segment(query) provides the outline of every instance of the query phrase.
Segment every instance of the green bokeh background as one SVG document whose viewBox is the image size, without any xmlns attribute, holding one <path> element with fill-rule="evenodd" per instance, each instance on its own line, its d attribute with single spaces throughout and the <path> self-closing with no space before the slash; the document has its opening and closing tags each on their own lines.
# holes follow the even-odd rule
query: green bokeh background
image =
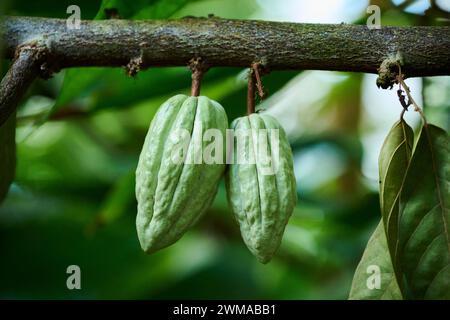
<svg viewBox="0 0 450 320">
<path fill-rule="evenodd" d="M 85 68 L 67 70 L 46 81 L 36 81 L 21 104 L 18 114 L 16 178 L 5 201 L 0 206 L 0 298 L 139 299 L 189 298 L 228 299 L 347 299 L 353 274 L 369 236 L 379 221 L 376 158 L 383 138 L 401 110 L 394 91 L 375 90 L 375 76 L 317 71 L 273 72 L 262 80 L 271 97 L 260 106 L 277 116 L 286 129 L 294 151 L 299 201 L 287 228 L 281 248 L 274 259 L 267 265 L 259 264 L 245 247 L 227 203 L 223 181 L 214 203 L 201 221 L 176 244 L 153 255 L 146 255 L 140 249 L 135 228 L 136 202 L 134 195 L 134 171 L 146 131 L 154 114 L 161 103 L 173 94 L 190 92 L 190 72 L 187 68 L 154 68 L 141 72 L 134 78 L 127 77 L 123 69 Z M 148 0 L 60 1 L 52 0 L 30 1 L 14 0 L 7 5 L 8 14 L 66 18 L 68 5 L 75 4 L 81 8 L 82 19 L 104 19 L 106 8 L 117 8 L 121 18 L 132 19 L 179 18 L 187 15 L 206 16 L 211 13 L 226 18 L 278 20 L 304 22 L 353 22 L 364 24 L 369 1 L 325 1 L 320 5 L 307 1 L 232 0 L 228 1 Z M 225 108 L 230 120 L 245 113 L 246 86 L 244 69 L 214 68 L 204 76 L 202 94 L 220 102 Z M 449 76 L 413 80 L 413 95 L 421 99 L 429 121 L 449 130 L 450 90 Z M 371 1 L 382 8 L 382 25 L 426 25 L 445 24 L 440 11 L 425 11 L 427 1 L 418 1 L 410 7 L 401 5 L 401 1 Z M 70 264 L 81 267 L 81 290 L 68 290 L 66 269 Z M 373 110 L 379 98 L 380 109 L 389 101 L 387 111 Z M 414 115 L 409 115 L 412 124 L 418 123 Z M 3 75 L 9 62 L 3 59 Z"/>
</svg>

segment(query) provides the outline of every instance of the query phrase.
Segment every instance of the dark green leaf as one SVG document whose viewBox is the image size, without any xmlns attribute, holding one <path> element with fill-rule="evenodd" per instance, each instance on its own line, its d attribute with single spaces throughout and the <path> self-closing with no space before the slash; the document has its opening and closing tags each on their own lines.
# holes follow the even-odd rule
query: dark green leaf
<svg viewBox="0 0 450 320">
<path fill-rule="evenodd" d="M 406 297 L 417 299 L 450 299 L 450 212 L 449 208 L 450 196 L 450 151 L 448 134 L 440 128 L 433 125 L 423 127 L 412 157 L 405 180 L 399 203 L 399 243 L 397 252 L 400 268 L 403 273 L 406 286 Z"/>
<path fill-rule="evenodd" d="M 60 18 L 64 19 L 70 16 L 72 14 L 67 13 L 67 8 L 71 5 L 76 5 L 80 7 L 81 11 L 81 19 L 86 20 L 93 18 L 98 10 L 99 6 L 99 1 L 85 0 L 42 0 L 38 1 L 20 0 L 8 0 L 5 2 L 10 2 L 8 14 L 16 16 L 28 16 Z M 0 4 L 6 0 L 1 0 Z"/>
<path fill-rule="evenodd" d="M 124 215 L 132 206 L 134 212 L 136 206 L 134 189 L 135 183 L 135 170 L 133 170 L 120 177 L 113 186 L 106 198 L 99 213 L 96 215 L 94 223 L 90 225 L 90 231 L 96 231 L 97 227 L 109 224 L 115 221 Z"/>
<path fill-rule="evenodd" d="M 188 86 L 190 77 L 187 68 L 168 68 L 139 73 L 136 78 L 127 77 L 124 70 L 117 68 L 74 68 L 66 71 L 63 85 L 54 107 L 52 109 L 52 113 L 61 108 L 68 107 L 90 111 L 105 108 L 127 106 L 133 103 L 162 94 L 169 94 Z M 158 0 L 140 0 L 136 1 L 112 0 L 104 0 L 95 19 L 105 19 L 116 11 L 120 18 L 133 19 L 157 19 L 168 18 L 175 12 L 187 4 L 189 0 L 166 1 Z"/>
<path fill-rule="evenodd" d="M 379 160 L 380 194 L 380 204 L 383 222 L 387 237 L 388 245 L 392 257 L 395 257 L 395 253 L 398 240 L 398 201 L 402 186 L 411 157 L 414 138 L 414 134 L 412 130 L 403 119 L 394 124 L 387 136 L 380 152 Z"/>
<path fill-rule="evenodd" d="M 379 159 L 380 191 L 380 204 L 382 216 L 381 221 L 368 243 L 365 251 L 355 273 L 352 289 L 350 296 L 351 299 L 402 299 L 402 295 L 400 290 L 395 272 L 394 265 L 391 257 L 395 257 L 395 253 L 397 242 L 398 201 L 399 196 L 409 163 L 411 156 L 414 135 L 412 130 L 403 119 L 393 125 L 386 138 L 381 149 Z M 369 278 L 366 268 L 370 265 L 374 265 L 379 267 L 382 272 L 380 289 L 369 289 L 364 280 Z"/>
<path fill-rule="evenodd" d="M 95 19 L 104 19 L 109 18 L 112 13 L 113 17 L 117 14 L 121 19 L 153 19 L 168 18 L 183 7 L 190 2 L 194 2 L 196 0 L 173 0 L 169 1 L 155 0 L 136 0 L 132 1 L 120 0 L 103 0 L 99 11 Z"/>
<path fill-rule="evenodd" d="M 383 224 L 381 220 L 377 227 L 369 240 L 363 255 L 359 263 L 355 272 L 349 297 L 352 300 L 361 300 L 370 299 L 375 300 L 396 299 L 403 299 L 397 283 L 389 253 L 385 234 Z M 376 282 L 379 275 L 379 286 L 376 286 L 372 280 Z"/>
</svg>

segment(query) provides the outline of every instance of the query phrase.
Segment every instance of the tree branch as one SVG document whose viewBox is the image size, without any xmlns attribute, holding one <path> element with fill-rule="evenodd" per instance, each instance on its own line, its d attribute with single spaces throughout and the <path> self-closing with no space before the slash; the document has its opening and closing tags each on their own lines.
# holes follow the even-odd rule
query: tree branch
<svg viewBox="0 0 450 320">
<path fill-rule="evenodd" d="M 67 30 L 66 20 L 56 19 L 21 17 L 8 17 L 0 25 L 0 30 L 4 28 L 4 42 L 7 54 L 12 57 L 18 46 L 31 41 L 37 42 L 49 49 L 48 67 L 50 71 L 56 71 L 61 68 L 87 66 L 127 66 L 130 62 L 139 61 L 139 69 L 155 66 L 186 66 L 192 58 L 201 58 L 208 66 L 248 67 L 256 61 L 269 70 L 304 69 L 329 70 L 376 73 L 380 65 L 385 58 L 400 52 L 403 59 L 402 69 L 407 77 L 441 75 L 450 75 L 450 27 L 429 27 L 425 26 L 413 27 L 383 27 L 379 30 L 369 30 L 365 25 L 353 25 L 305 24 L 244 20 L 229 20 L 217 18 L 187 18 L 176 20 L 129 21 L 125 20 L 83 21 L 79 30 Z"/>
<path fill-rule="evenodd" d="M 371 30 L 363 25 L 302 24 L 245 20 L 231 20 L 216 18 L 188 18 L 173 20 L 129 21 L 125 20 L 83 21 L 79 30 L 69 30 L 64 19 L 20 17 L 6 17 L 0 24 L 2 41 L 7 57 L 15 60 L 10 70 L 2 81 L 0 88 L 0 126 L 16 108 L 19 100 L 36 76 L 48 76 L 62 68 L 92 66 L 118 67 L 125 66 L 131 76 L 143 69 L 154 66 L 186 66 L 194 59 L 200 59 L 206 66 L 249 67 L 256 63 L 266 70 L 309 69 L 377 73 L 383 74 L 378 84 L 387 88 L 395 79 L 395 72 L 386 62 L 394 56 L 401 58 L 403 74 L 408 77 L 442 75 L 450 75 L 450 27 L 426 27 L 384 27 L 379 30 Z"/>
<path fill-rule="evenodd" d="M 16 109 L 19 102 L 34 79 L 39 76 L 39 69 L 41 63 L 42 53 L 41 48 L 30 46 L 25 46 L 18 49 L 15 60 L 13 62 L 9 70 L 0 83 L 0 126 L 4 124 L 9 117 L 13 114 Z"/>
</svg>

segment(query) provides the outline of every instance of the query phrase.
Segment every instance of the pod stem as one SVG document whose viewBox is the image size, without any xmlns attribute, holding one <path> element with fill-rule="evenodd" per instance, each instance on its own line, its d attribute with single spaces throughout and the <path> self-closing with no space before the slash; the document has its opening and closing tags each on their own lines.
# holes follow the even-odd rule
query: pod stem
<svg viewBox="0 0 450 320">
<path fill-rule="evenodd" d="M 255 77 L 256 83 L 256 87 L 258 91 L 258 94 L 261 100 L 262 100 L 266 97 L 266 93 L 262 84 L 261 78 L 262 72 L 261 67 L 261 63 L 257 62 L 256 62 L 251 65 Z"/>
<path fill-rule="evenodd" d="M 203 75 L 208 69 L 208 66 L 200 59 L 202 58 L 194 58 L 190 60 L 189 67 L 192 73 L 191 95 L 192 96 L 196 97 L 200 95 L 201 83 Z"/>
<path fill-rule="evenodd" d="M 248 73 L 248 80 L 247 103 L 247 114 L 249 115 L 255 112 L 255 88 L 261 101 L 266 97 L 266 93 L 262 84 L 261 77 L 263 71 L 262 66 L 260 62 L 252 63 Z M 264 71 L 267 72 L 267 70 Z"/>
<path fill-rule="evenodd" d="M 201 81 L 203 75 L 202 71 L 198 70 L 196 70 L 192 72 L 192 78 L 191 95 L 196 97 L 199 96 L 200 93 Z"/>
<path fill-rule="evenodd" d="M 247 114 L 249 115 L 253 113 L 255 113 L 255 77 L 254 70 L 255 69 L 251 68 L 248 73 L 248 80 L 247 99 Z"/>
</svg>

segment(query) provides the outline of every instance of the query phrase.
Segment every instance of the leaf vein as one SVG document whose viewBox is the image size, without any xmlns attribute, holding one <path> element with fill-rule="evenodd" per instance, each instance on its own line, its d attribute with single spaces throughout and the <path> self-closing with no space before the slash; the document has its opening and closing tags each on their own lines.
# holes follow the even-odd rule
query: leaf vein
<svg viewBox="0 0 450 320">
<path fill-rule="evenodd" d="M 436 164 L 436 160 L 435 153 L 428 129 L 427 125 L 424 126 L 424 127 L 426 131 L 427 138 L 430 149 L 430 152 L 432 161 L 433 171 L 433 175 L 435 179 L 436 188 L 440 204 L 443 209 L 445 208 L 443 197 L 442 199 L 441 186 L 439 183 L 439 176 Z M 450 240 L 448 230 L 447 222 L 444 215 L 444 210 L 442 210 L 441 214 L 443 222 L 445 235 L 446 236 L 447 248 L 450 255 Z"/>
<path fill-rule="evenodd" d="M 411 277 L 412 279 L 420 266 L 420 264 L 425 255 L 431 247 L 432 244 L 441 236 L 442 232 L 440 233 L 432 239 L 428 245 L 427 245 L 419 259 L 418 262 L 414 268 L 414 270 L 411 274 Z"/>
<path fill-rule="evenodd" d="M 438 277 L 446 268 L 450 267 L 450 262 L 449 262 L 440 269 L 433 278 L 430 282 L 428 286 L 426 292 L 425 290 L 424 299 L 427 296 L 428 292 L 432 286 L 435 281 Z"/>
<path fill-rule="evenodd" d="M 419 228 L 422 224 L 425 219 L 429 214 L 433 212 L 433 210 L 442 205 L 439 203 L 432 208 L 428 210 L 426 214 L 422 217 L 420 221 L 414 229 L 410 236 L 404 245 L 403 248 L 404 249 L 406 248 L 411 240 L 419 229 Z"/>
</svg>

